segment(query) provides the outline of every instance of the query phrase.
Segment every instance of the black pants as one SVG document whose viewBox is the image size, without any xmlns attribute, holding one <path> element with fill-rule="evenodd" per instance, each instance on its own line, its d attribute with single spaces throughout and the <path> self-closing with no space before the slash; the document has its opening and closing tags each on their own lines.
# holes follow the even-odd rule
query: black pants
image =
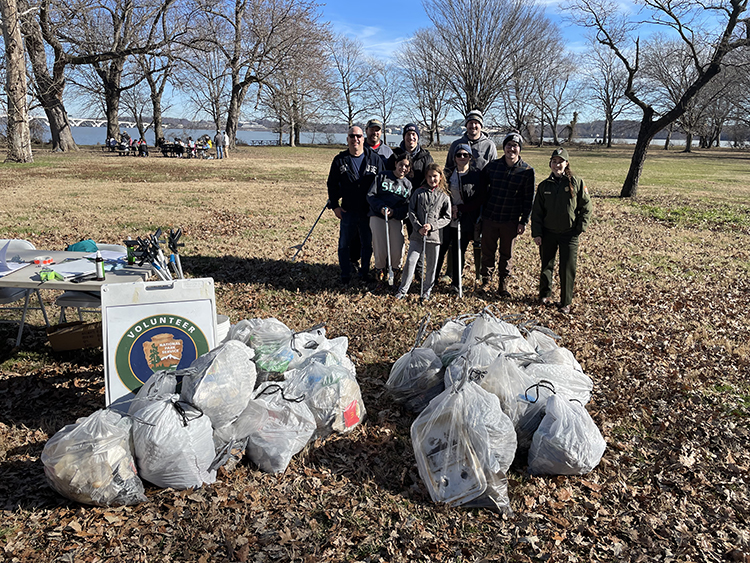
<svg viewBox="0 0 750 563">
<path fill-rule="evenodd" d="M 542 243 L 540 247 L 541 269 L 539 288 L 539 298 L 550 297 L 556 257 L 559 248 L 560 262 L 559 267 L 561 306 L 569 305 L 572 301 L 573 292 L 577 266 L 578 235 L 573 231 L 566 233 L 553 233 L 545 231 L 542 236 Z"/>
<path fill-rule="evenodd" d="M 451 271 L 449 274 L 452 280 L 452 285 L 458 286 L 459 275 L 458 264 L 459 249 L 458 246 L 458 228 L 448 226 L 442 229 L 442 240 L 437 263 L 436 276 L 440 273 L 443 265 L 444 259 L 450 247 L 453 258 L 451 262 Z M 474 223 L 467 225 L 461 223 L 461 245 L 460 252 L 462 272 L 465 265 L 465 253 L 467 248 L 473 237 L 474 231 Z"/>
</svg>

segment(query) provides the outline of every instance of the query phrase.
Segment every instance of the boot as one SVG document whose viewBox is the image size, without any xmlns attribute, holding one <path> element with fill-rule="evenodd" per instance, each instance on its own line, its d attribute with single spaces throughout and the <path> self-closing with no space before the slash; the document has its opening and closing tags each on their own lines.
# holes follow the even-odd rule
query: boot
<svg viewBox="0 0 750 563">
<path fill-rule="evenodd" d="M 499 297 L 504 298 L 510 298 L 511 296 L 510 292 L 508 291 L 508 287 L 507 278 L 499 278 L 499 289 L 498 293 Z"/>
</svg>

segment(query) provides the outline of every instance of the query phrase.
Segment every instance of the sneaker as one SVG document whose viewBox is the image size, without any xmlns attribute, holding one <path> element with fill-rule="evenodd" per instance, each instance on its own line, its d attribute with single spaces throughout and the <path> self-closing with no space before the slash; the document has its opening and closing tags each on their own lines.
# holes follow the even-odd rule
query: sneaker
<svg viewBox="0 0 750 563">
<path fill-rule="evenodd" d="M 567 315 L 570 314 L 570 305 L 564 305 L 566 306 L 561 306 L 559 309 L 560 313 Z"/>
<path fill-rule="evenodd" d="M 420 301 L 422 302 L 426 302 L 430 300 L 430 294 L 424 294 L 420 297 Z"/>
<path fill-rule="evenodd" d="M 397 292 L 395 295 L 395 299 L 398 300 L 402 300 L 406 298 L 406 294 L 405 293 Z"/>
<path fill-rule="evenodd" d="M 552 298 L 550 297 L 540 297 L 540 301 L 543 305 L 547 306 L 551 306 L 554 303 Z"/>
<path fill-rule="evenodd" d="M 440 283 L 446 285 L 447 285 L 451 284 L 452 280 L 449 275 L 443 275 L 439 280 Z"/>
</svg>

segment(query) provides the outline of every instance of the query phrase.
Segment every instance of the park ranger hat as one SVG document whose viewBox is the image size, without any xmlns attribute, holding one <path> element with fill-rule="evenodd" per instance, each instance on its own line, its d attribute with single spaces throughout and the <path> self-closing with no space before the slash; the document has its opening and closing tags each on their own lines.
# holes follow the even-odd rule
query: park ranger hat
<svg viewBox="0 0 750 563">
<path fill-rule="evenodd" d="M 565 148 L 560 147 L 556 149 L 555 149 L 552 154 L 550 158 L 558 157 L 562 158 L 565 162 L 569 161 L 569 157 L 568 152 Z"/>
</svg>

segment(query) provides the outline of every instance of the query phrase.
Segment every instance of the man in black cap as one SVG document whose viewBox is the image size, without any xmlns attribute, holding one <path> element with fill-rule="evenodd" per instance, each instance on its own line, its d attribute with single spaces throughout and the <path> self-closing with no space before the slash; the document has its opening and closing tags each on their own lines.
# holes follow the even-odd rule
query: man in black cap
<svg viewBox="0 0 750 563">
<path fill-rule="evenodd" d="M 482 252 L 481 275 L 483 285 L 487 291 L 495 268 L 496 255 L 499 249 L 499 258 L 497 263 L 498 277 L 498 293 L 500 297 L 509 297 L 508 280 L 511 274 L 512 252 L 516 237 L 524 233 L 531 212 L 535 188 L 534 169 L 520 158 L 523 139 L 519 133 L 513 132 L 506 136 L 503 142 L 503 157 L 490 162 L 483 170 L 480 185 L 482 192 Z"/>
<path fill-rule="evenodd" d="M 383 126 L 381 121 L 377 119 L 370 119 L 366 125 L 365 132 L 366 138 L 364 144 L 380 156 L 385 165 L 389 157 L 394 153 L 388 145 L 381 141 L 381 135 Z"/>
</svg>

